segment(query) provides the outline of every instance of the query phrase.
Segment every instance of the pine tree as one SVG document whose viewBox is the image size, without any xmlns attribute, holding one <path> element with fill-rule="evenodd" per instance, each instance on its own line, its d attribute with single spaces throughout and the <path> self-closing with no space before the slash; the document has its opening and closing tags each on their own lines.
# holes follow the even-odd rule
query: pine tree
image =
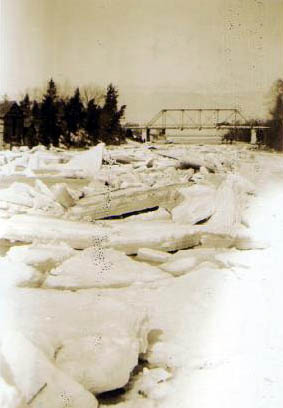
<svg viewBox="0 0 283 408">
<path fill-rule="evenodd" d="M 34 136 L 34 128 L 32 122 L 32 117 L 31 102 L 28 94 L 28 92 L 20 102 L 20 106 L 23 113 L 24 124 L 23 133 L 23 143 L 29 146 L 32 146 L 34 142 L 33 140 Z"/>
<path fill-rule="evenodd" d="M 117 112 L 118 108 L 118 96 L 119 96 L 118 92 L 113 85 L 114 84 L 109 84 L 108 88 L 107 86 L 107 90 L 104 106 L 103 108 L 107 111 L 112 112 Z"/>
<path fill-rule="evenodd" d="M 39 142 L 39 138 L 40 120 L 40 107 L 37 101 L 35 100 L 34 99 L 31 110 L 32 120 L 32 126 L 34 130 L 32 145 L 37 145 Z"/>
<path fill-rule="evenodd" d="M 97 144 L 100 134 L 100 122 L 101 108 L 97 105 L 96 104 L 94 99 L 92 99 L 88 102 L 85 120 L 85 129 L 89 136 L 92 144 Z"/>
<path fill-rule="evenodd" d="M 36 100 L 32 102 L 34 103 L 33 104 L 31 109 L 32 119 L 33 123 L 34 123 L 39 126 L 40 116 L 40 107 L 37 101 Z"/>
<path fill-rule="evenodd" d="M 20 106 L 22 110 L 24 118 L 24 126 L 27 127 L 29 126 L 32 119 L 31 104 L 31 103 L 28 92 L 23 99 L 23 100 L 20 101 Z"/>
<path fill-rule="evenodd" d="M 270 92 L 271 96 L 271 106 L 270 113 L 272 119 L 267 122 L 269 128 L 265 142 L 269 147 L 274 148 L 278 150 L 283 150 L 283 79 L 278 79 L 273 85 Z"/>
<path fill-rule="evenodd" d="M 271 114 L 274 120 L 278 120 L 283 119 L 283 94 L 278 94 L 276 97 L 275 103 L 273 109 L 271 110 Z"/>
<path fill-rule="evenodd" d="M 58 124 L 58 108 L 57 104 L 58 102 L 57 89 L 54 81 L 51 79 L 48 84 L 48 87 L 46 93 L 43 98 L 40 111 L 40 142 L 46 146 L 48 146 L 52 143 L 54 146 L 58 146 L 59 142 L 59 136 L 60 130 Z"/>
<path fill-rule="evenodd" d="M 124 104 L 119 110 L 118 107 L 118 97 L 119 95 L 117 89 L 111 84 L 107 87 L 107 91 L 104 105 L 102 109 L 101 116 L 101 132 L 100 136 L 105 143 L 116 143 L 121 142 L 122 134 L 122 130 L 121 126 L 120 121 L 124 114 L 126 107 Z"/>
<path fill-rule="evenodd" d="M 59 137 L 59 141 L 63 143 L 68 146 L 70 146 L 67 139 L 67 123 L 65 117 L 66 102 L 64 99 L 60 98 L 61 99 L 58 99 L 56 103 L 57 113 L 57 125 Z"/>
<path fill-rule="evenodd" d="M 48 84 L 48 86 L 46 95 L 50 97 L 53 101 L 56 101 L 57 99 L 57 88 L 55 83 L 52 78 L 51 78 Z"/>
<path fill-rule="evenodd" d="M 66 123 L 66 131 L 67 135 L 66 135 L 69 142 L 70 144 L 70 137 L 71 133 L 76 134 L 78 131 L 83 125 L 83 121 L 85 114 L 84 108 L 83 104 L 81 100 L 79 88 L 78 87 L 75 91 L 74 95 L 69 99 L 65 105 L 64 116 Z"/>
<path fill-rule="evenodd" d="M 273 120 L 282 120 L 283 118 L 283 81 L 282 79 L 278 79 L 273 85 L 271 90 L 272 100 L 271 104 L 272 104 L 270 111 Z"/>
</svg>

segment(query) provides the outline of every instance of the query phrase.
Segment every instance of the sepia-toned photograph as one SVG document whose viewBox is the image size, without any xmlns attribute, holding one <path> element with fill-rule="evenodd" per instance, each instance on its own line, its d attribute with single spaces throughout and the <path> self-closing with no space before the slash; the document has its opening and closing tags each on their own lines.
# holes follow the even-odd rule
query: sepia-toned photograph
<svg viewBox="0 0 283 408">
<path fill-rule="evenodd" d="M 0 408 L 283 408 L 283 273 L 283 0 L 0 0 Z"/>
</svg>

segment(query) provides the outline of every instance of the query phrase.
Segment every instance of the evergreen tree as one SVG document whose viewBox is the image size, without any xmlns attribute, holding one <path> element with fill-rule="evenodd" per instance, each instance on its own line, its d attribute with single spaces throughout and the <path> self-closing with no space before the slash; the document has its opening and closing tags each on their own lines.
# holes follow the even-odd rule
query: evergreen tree
<svg viewBox="0 0 283 408">
<path fill-rule="evenodd" d="M 282 120 L 283 118 L 283 80 L 279 79 L 273 84 L 271 91 L 271 95 L 272 99 L 271 103 L 272 105 L 270 110 L 270 114 L 271 114 L 273 120 Z"/>
<path fill-rule="evenodd" d="M 283 79 L 278 79 L 273 85 L 270 92 L 271 96 L 271 107 L 270 112 L 271 116 L 271 120 L 268 121 L 267 124 L 269 128 L 265 142 L 268 146 L 277 150 L 283 150 Z"/>
<path fill-rule="evenodd" d="M 40 107 L 37 101 L 35 100 L 34 99 L 33 104 L 31 109 L 32 121 L 32 126 L 34 129 L 34 134 L 33 136 L 34 140 L 32 144 L 36 146 L 39 142 L 39 138 L 40 120 Z"/>
<path fill-rule="evenodd" d="M 32 115 L 31 102 L 28 94 L 28 92 L 20 102 L 20 106 L 23 113 L 24 124 L 23 133 L 23 141 L 25 145 L 32 146 L 34 142 L 33 140 L 34 136 L 34 128 L 32 122 Z"/>
<path fill-rule="evenodd" d="M 100 135 L 102 140 L 106 143 L 116 143 L 121 142 L 122 136 L 123 135 L 121 126 L 120 121 L 124 114 L 126 106 L 124 105 L 118 110 L 118 97 L 119 95 L 117 89 L 111 84 L 107 87 L 107 91 L 104 105 L 102 109 L 101 116 L 101 131 Z"/>
<path fill-rule="evenodd" d="M 40 112 L 40 142 L 46 146 L 48 146 L 52 143 L 54 146 L 58 146 L 59 142 L 59 136 L 60 130 L 58 124 L 58 108 L 57 101 L 58 103 L 57 89 L 54 81 L 51 79 L 48 84 L 48 87 L 46 93 L 43 97 Z"/>
<path fill-rule="evenodd" d="M 85 120 L 85 129 L 89 136 L 92 144 L 96 144 L 98 142 L 100 133 L 100 122 L 101 108 L 95 103 L 94 99 L 92 99 L 88 102 Z"/>
<path fill-rule="evenodd" d="M 32 137 L 33 139 L 31 143 L 32 146 L 38 145 L 39 141 L 39 132 L 41 119 L 40 104 L 35 100 L 34 100 L 32 105 L 31 112 L 32 120 L 31 131 L 29 132 L 30 138 Z M 33 130 L 33 135 L 32 133 Z"/>
<path fill-rule="evenodd" d="M 79 88 L 78 87 L 75 91 L 74 95 L 69 99 L 65 105 L 64 116 L 66 124 L 66 128 L 67 138 L 70 143 L 70 135 L 71 133 L 76 134 L 83 124 L 83 121 L 85 113 L 83 104 L 81 100 Z"/>
<path fill-rule="evenodd" d="M 57 126 L 59 137 L 59 141 L 63 143 L 68 146 L 70 146 L 70 143 L 68 143 L 67 136 L 67 123 L 65 117 L 66 102 L 64 99 L 60 98 L 61 99 L 58 99 L 56 103 L 57 113 Z"/>
<path fill-rule="evenodd" d="M 107 111 L 112 112 L 117 112 L 118 108 L 118 96 L 119 96 L 118 92 L 113 85 L 114 84 L 109 84 L 109 86 L 107 88 L 106 96 L 104 106 L 103 108 Z"/>
<path fill-rule="evenodd" d="M 23 100 L 20 101 L 20 106 L 22 110 L 24 118 L 24 126 L 27 127 L 29 126 L 32 119 L 31 104 L 31 102 L 28 93 L 27 93 L 23 99 Z"/>
<path fill-rule="evenodd" d="M 20 102 L 20 106 L 23 113 L 24 124 L 23 131 L 23 143 L 31 148 L 34 144 L 34 130 L 32 124 L 32 117 L 31 102 L 28 93 L 24 96 L 24 97 Z"/>
<path fill-rule="evenodd" d="M 33 104 L 31 109 L 32 119 L 33 123 L 39 126 L 40 116 L 40 107 L 37 101 L 36 100 L 32 102 L 34 103 Z"/>
</svg>

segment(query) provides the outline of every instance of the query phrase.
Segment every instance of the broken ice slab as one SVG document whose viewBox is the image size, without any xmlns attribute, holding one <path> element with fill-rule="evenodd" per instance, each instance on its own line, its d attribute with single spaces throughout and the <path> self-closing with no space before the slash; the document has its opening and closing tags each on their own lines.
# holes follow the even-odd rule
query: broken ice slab
<svg viewBox="0 0 283 408">
<path fill-rule="evenodd" d="M 0 299 L 0 337 L 3 354 L 18 387 L 29 401 L 44 384 L 48 384 L 44 393 L 32 407 L 49 407 L 48 401 L 54 402 L 51 407 L 64 408 L 64 404 L 58 405 L 58 393 L 64 391 L 69 394 L 74 386 L 74 399 L 72 407 L 88 408 L 96 406 L 88 403 L 88 394 L 86 390 L 96 393 L 118 388 L 124 386 L 128 381 L 133 368 L 137 365 L 139 354 L 146 352 L 148 329 L 146 313 L 143 307 L 131 303 L 131 307 L 126 299 L 120 300 L 94 289 L 75 292 L 47 289 L 20 289 L 7 291 Z M 76 398 L 82 397 L 81 405 L 75 404 Z M 45 405 L 43 395 L 50 398 Z"/>
<path fill-rule="evenodd" d="M 44 242 L 64 242 L 73 248 L 78 249 L 83 249 L 91 246 L 96 247 L 108 247 L 121 250 L 128 254 L 136 254 L 139 248 L 149 248 L 170 251 L 193 247 L 199 244 L 200 240 L 200 234 L 192 226 L 184 226 L 167 221 L 156 221 L 152 222 L 138 221 L 127 222 L 108 226 L 102 226 L 85 222 L 79 222 L 51 217 L 43 216 L 16 215 L 7 220 L 2 220 L 0 227 L 0 238 L 12 241 L 33 242 L 33 241 Z"/>
<path fill-rule="evenodd" d="M 242 180 L 234 174 L 229 174 L 223 181 L 215 193 L 214 204 L 215 210 L 211 217 L 205 225 L 199 226 L 200 230 L 205 234 L 212 234 L 222 236 L 229 236 L 234 237 L 241 223 L 241 213 L 246 199 L 244 195 L 245 191 Z"/>
<path fill-rule="evenodd" d="M 178 204 L 180 197 L 178 190 L 181 187 L 187 186 L 187 183 L 180 183 L 157 187 L 134 189 L 136 188 L 121 189 L 114 191 L 109 190 L 109 192 L 103 194 L 91 195 L 81 199 L 76 205 L 69 209 L 68 214 L 70 217 L 79 218 L 88 217 L 91 219 L 100 219 L 112 216 L 139 211 L 149 208 L 160 206 L 170 210 L 171 209 Z"/>
<path fill-rule="evenodd" d="M 43 275 L 39 271 L 33 267 L 22 262 L 15 262 L 7 257 L 2 257 L 0 260 L 0 291 L 5 290 L 10 287 L 16 286 L 27 287 L 38 287 L 41 283 L 43 279 Z"/>
<path fill-rule="evenodd" d="M 176 169 L 184 170 L 188 169 L 192 169 L 196 171 L 198 171 L 202 168 L 205 168 L 208 172 L 213 173 L 216 171 L 211 167 L 206 165 L 201 161 L 195 162 L 197 161 L 187 160 L 181 160 L 180 162 L 179 160 L 175 166 Z"/>
<path fill-rule="evenodd" d="M 211 217 L 215 210 L 215 198 L 216 192 L 213 188 L 201 185 L 194 185 L 186 188 L 180 189 L 180 193 L 184 199 L 181 203 L 172 210 L 172 215 L 173 221 L 180 223 L 196 224 L 197 223 L 205 220 Z"/>
<path fill-rule="evenodd" d="M 43 285 L 44 288 L 69 289 L 104 288 L 118 288 L 127 287 L 133 284 L 144 282 L 152 282 L 163 279 L 169 278 L 169 275 L 154 266 L 149 265 L 145 263 L 137 262 L 121 252 L 110 249 L 104 249 L 103 252 L 98 248 L 89 248 L 83 251 L 78 251 L 78 253 L 65 261 L 58 267 L 50 271 Z M 80 268 L 83 264 L 83 270 Z"/>
<path fill-rule="evenodd" d="M 61 408 L 71 406 L 74 408 L 97 408 L 98 404 L 96 398 L 81 385 L 77 382 L 67 373 L 57 368 L 53 361 L 48 358 L 42 350 L 34 345 L 29 339 L 19 332 L 15 331 L 9 331 L 3 336 L 2 343 L 2 352 L 12 377 L 18 389 L 25 398 L 27 405 L 22 405 L 37 408 L 51 406 L 54 408 Z M 13 408 L 9 404 L 7 408 Z"/>
<path fill-rule="evenodd" d="M 161 263 L 166 262 L 170 260 L 171 254 L 163 251 L 156 250 L 148 248 L 139 248 L 138 251 L 136 258 L 137 260 L 155 263 Z"/>
<path fill-rule="evenodd" d="M 101 167 L 102 163 L 104 149 L 104 145 L 105 144 L 101 143 L 85 151 L 78 153 L 72 157 L 70 161 L 65 165 L 63 165 L 66 170 L 70 169 L 83 170 L 85 176 L 92 177 L 96 177 L 98 172 Z"/>
<path fill-rule="evenodd" d="M 109 239 L 108 246 L 122 251 L 128 254 L 137 254 L 140 247 L 141 248 L 150 248 L 169 252 L 196 246 L 200 243 L 200 235 L 196 229 L 192 226 L 178 224 L 168 221 L 143 222 L 133 221 L 134 222 L 123 223 L 113 226 Z"/>
<path fill-rule="evenodd" d="M 0 231 L 0 239 L 6 239 L 11 241 L 34 242 L 32 241 L 47 242 L 64 242 L 73 248 L 78 249 L 83 249 L 93 245 L 96 242 L 103 246 L 105 241 L 107 241 L 107 233 L 108 235 L 110 230 L 109 228 L 97 226 L 86 222 L 78 222 L 45 216 L 15 215 L 9 219 L 1 220 Z"/>
<path fill-rule="evenodd" d="M 31 265 L 37 268 L 38 271 L 44 272 L 53 268 L 66 259 L 76 254 L 75 250 L 65 243 L 47 244 L 33 243 L 35 244 L 23 245 L 16 245 L 11 247 L 6 254 L 6 258 L 14 262 L 22 263 L 26 265 Z"/>
</svg>

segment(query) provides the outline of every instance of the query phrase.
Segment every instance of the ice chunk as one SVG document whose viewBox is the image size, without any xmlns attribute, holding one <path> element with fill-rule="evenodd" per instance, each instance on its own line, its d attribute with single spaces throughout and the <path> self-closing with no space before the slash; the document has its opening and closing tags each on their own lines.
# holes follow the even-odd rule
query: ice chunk
<svg viewBox="0 0 283 408">
<path fill-rule="evenodd" d="M 0 289 L 7 288 L 11 286 L 37 286 L 41 283 L 42 277 L 41 273 L 40 273 L 34 268 L 23 263 L 19 262 L 14 262 L 7 258 L 0 258 Z"/>
<path fill-rule="evenodd" d="M 19 392 L 16 387 L 6 382 L 2 376 L 0 378 L 0 404 L 1 408 L 26 408 L 28 407 L 25 403 Z"/>
<path fill-rule="evenodd" d="M 9 219 L 1 221 L 0 230 L 0 238 L 11 240 L 16 240 L 26 242 L 40 241 L 47 242 L 64 242 L 76 249 L 82 249 L 93 245 L 93 241 L 96 239 L 100 239 L 102 244 L 110 231 L 110 228 L 104 228 L 85 222 L 78 222 L 66 220 L 45 216 L 15 215 Z"/>
<path fill-rule="evenodd" d="M 141 263 L 133 260 L 121 252 L 110 249 L 102 249 L 99 245 L 85 250 L 77 255 L 72 257 L 64 262 L 58 267 L 52 270 L 44 283 L 43 287 L 59 288 L 64 289 L 73 289 L 97 287 L 119 287 L 128 286 L 134 283 L 141 282 L 150 282 L 161 279 L 168 278 L 167 274 L 161 271 L 156 267 Z"/>
<path fill-rule="evenodd" d="M 238 229 L 238 233 L 235 240 L 235 247 L 240 250 L 247 250 L 264 249 L 268 248 L 271 244 L 267 241 L 257 237 L 255 233 L 251 230 L 247 228 L 242 227 Z"/>
<path fill-rule="evenodd" d="M 181 187 L 185 184 L 178 183 L 155 188 L 130 188 L 125 190 L 121 189 L 113 191 L 109 190 L 108 193 L 98 194 L 93 195 L 82 198 L 75 206 L 69 209 L 68 214 L 69 216 L 78 217 L 89 216 L 93 219 L 99 219 L 111 216 L 131 213 L 132 212 L 139 211 L 159 206 L 170 210 L 172 208 L 176 205 L 180 197 L 178 190 Z"/>
<path fill-rule="evenodd" d="M 1 202 L 5 202 L 9 205 L 10 209 L 14 209 L 11 204 L 15 205 L 19 205 L 24 212 L 28 211 L 32 208 L 35 210 L 40 210 L 57 215 L 62 215 L 64 211 L 63 207 L 58 203 L 56 202 L 53 194 L 47 186 L 40 180 L 35 180 L 35 188 L 26 184 L 22 183 L 15 182 L 8 188 L 0 191 L 0 198 Z"/>
<path fill-rule="evenodd" d="M 3 358 L 0 352 L 0 408 L 27 408 L 23 397 L 13 383 L 6 363 Z"/>
<path fill-rule="evenodd" d="M 130 333 L 122 331 L 117 328 L 111 335 L 104 335 L 98 334 L 94 336 L 90 336 L 67 340 L 62 348 L 58 353 L 56 360 L 56 366 L 67 373 L 93 393 L 99 393 L 120 388 L 128 383 L 131 372 L 138 362 L 139 353 L 146 350 L 140 350 L 140 345 L 139 340 L 135 333 Z"/>
<path fill-rule="evenodd" d="M 79 384 L 66 374 L 58 369 L 44 354 L 19 332 L 13 331 L 6 333 L 2 340 L 2 352 L 12 374 L 14 382 L 25 397 L 29 406 L 36 408 L 45 407 L 49 406 L 53 408 L 65 408 L 67 404 L 73 408 L 97 408 L 98 404 L 96 398 Z"/>
<path fill-rule="evenodd" d="M 167 261 L 170 260 L 171 254 L 168 253 L 163 251 L 160 251 L 148 248 L 139 248 L 138 250 L 136 259 L 143 261 L 150 262 L 162 263 Z"/>
<path fill-rule="evenodd" d="M 29 169 L 33 171 L 34 170 L 38 170 L 40 167 L 40 160 L 38 155 L 36 154 L 30 156 L 28 165 Z"/>
<path fill-rule="evenodd" d="M 109 236 L 108 246 L 121 250 L 129 254 L 136 254 L 139 248 L 149 248 L 167 251 L 172 251 L 197 246 L 200 241 L 200 234 L 192 227 L 165 221 L 163 222 L 157 221 L 153 223 L 142 222 L 132 221 L 134 222 L 122 223 L 112 228 L 114 233 Z"/>
<path fill-rule="evenodd" d="M 104 149 L 104 145 L 105 144 L 101 143 L 96 146 L 84 152 L 75 155 L 64 167 L 66 169 L 83 170 L 86 176 L 92 177 L 94 178 L 98 176 L 98 171 L 100 170 L 102 163 Z"/>
<path fill-rule="evenodd" d="M 32 187 L 29 186 L 23 183 L 14 183 L 8 188 L 0 190 L 0 200 L 9 203 L 17 204 L 22 206 L 31 207 L 32 207 L 34 202 L 33 197 L 34 196 Z"/>
<path fill-rule="evenodd" d="M 158 209 L 154 211 L 150 211 L 135 215 L 133 215 L 125 219 L 125 221 L 139 220 L 139 221 L 143 220 L 144 221 L 154 221 L 169 220 L 171 219 L 171 215 L 170 214 L 166 209 L 162 208 L 158 208 Z"/>
<path fill-rule="evenodd" d="M 1 167 L 1 173 L 6 176 L 10 176 L 14 174 L 16 170 L 16 167 L 14 163 L 12 162 L 8 162 L 8 163 L 2 166 Z"/>
<path fill-rule="evenodd" d="M 150 399 L 156 400 L 160 400 L 164 398 L 168 393 L 173 391 L 171 387 L 169 382 L 166 382 L 173 376 L 169 372 L 160 367 L 151 369 L 145 368 L 144 367 L 142 375 L 137 384 L 138 388 L 143 395 Z"/>
<path fill-rule="evenodd" d="M 46 195 L 47 196 L 52 199 L 54 199 L 54 196 L 51 191 L 46 185 L 44 182 L 39 179 L 36 179 L 35 182 L 35 186 L 36 190 L 42 194 Z"/>
<path fill-rule="evenodd" d="M 187 257 L 167 262 L 160 266 L 160 268 L 166 272 L 171 274 L 174 276 L 180 276 L 191 271 L 196 265 L 197 261 L 196 257 L 192 256 L 191 257 Z"/>
<path fill-rule="evenodd" d="M 65 208 L 67 208 L 73 206 L 75 202 L 73 198 L 70 194 L 68 190 L 67 184 L 63 183 L 57 183 L 51 187 L 51 190 L 53 194 L 54 199 Z"/>
<path fill-rule="evenodd" d="M 48 396 L 52 402 L 53 394 L 57 404 L 58 392 L 71 391 L 70 386 L 74 387 L 73 391 L 78 390 L 78 396 L 87 397 L 82 387 L 77 388 L 75 382 L 70 383 L 70 377 L 62 376 L 63 370 L 67 376 L 71 375 L 86 388 L 102 392 L 118 386 L 124 386 L 128 381 L 130 373 L 137 364 L 140 353 L 145 353 L 147 346 L 148 324 L 144 309 L 126 299 L 121 300 L 115 299 L 112 295 L 96 290 L 85 290 L 77 292 L 39 289 L 20 289 L 4 292 L 0 299 L 0 338 L 3 354 L 14 376 L 14 382 L 29 401 L 47 382 L 43 396 Z M 82 401 L 80 407 L 89 407 Z M 55 365 L 62 370 L 57 371 Z"/>
<path fill-rule="evenodd" d="M 33 265 L 37 267 L 41 267 L 45 265 L 54 266 L 58 263 L 70 257 L 76 253 L 69 245 L 62 243 L 56 245 L 50 244 L 45 244 L 35 243 L 31 245 L 27 245 L 15 246 L 11 247 L 6 256 L 11 260 L 15 262 L 22 262 L 28 265 Z"/>
<path fill-rule="evenodd" d="M 177 206 L 172 210 L 172 217 L 174 222 L 184 223 L 195 224 L 208 218 L 214 213 L 215 207 L 215 190 L 209 187 L 204 186 L 200 185 L 197 185 L 186 188 L 180 189 L 181 195 L 185 198 L 183 202 Z"/>
<path fill-rule="evenodd" d="M 227 236 L 227 240 L 233 241 L 233 236 L 234 238 L 241 223 L 241 211 L 243 206 L 244 198 L 241 192 L 243 185 L 242 181 L 235 174 L 229 174 L 220 185 L 216 193 L 215 200 L 215 209 L 214 213 L 208 222 L 203 226 L 198 227 L 205 233 L 215 235 L 215 238 L 207 236 L 208 241 L 215 239 L 220 241 Z"/>
</svg>

